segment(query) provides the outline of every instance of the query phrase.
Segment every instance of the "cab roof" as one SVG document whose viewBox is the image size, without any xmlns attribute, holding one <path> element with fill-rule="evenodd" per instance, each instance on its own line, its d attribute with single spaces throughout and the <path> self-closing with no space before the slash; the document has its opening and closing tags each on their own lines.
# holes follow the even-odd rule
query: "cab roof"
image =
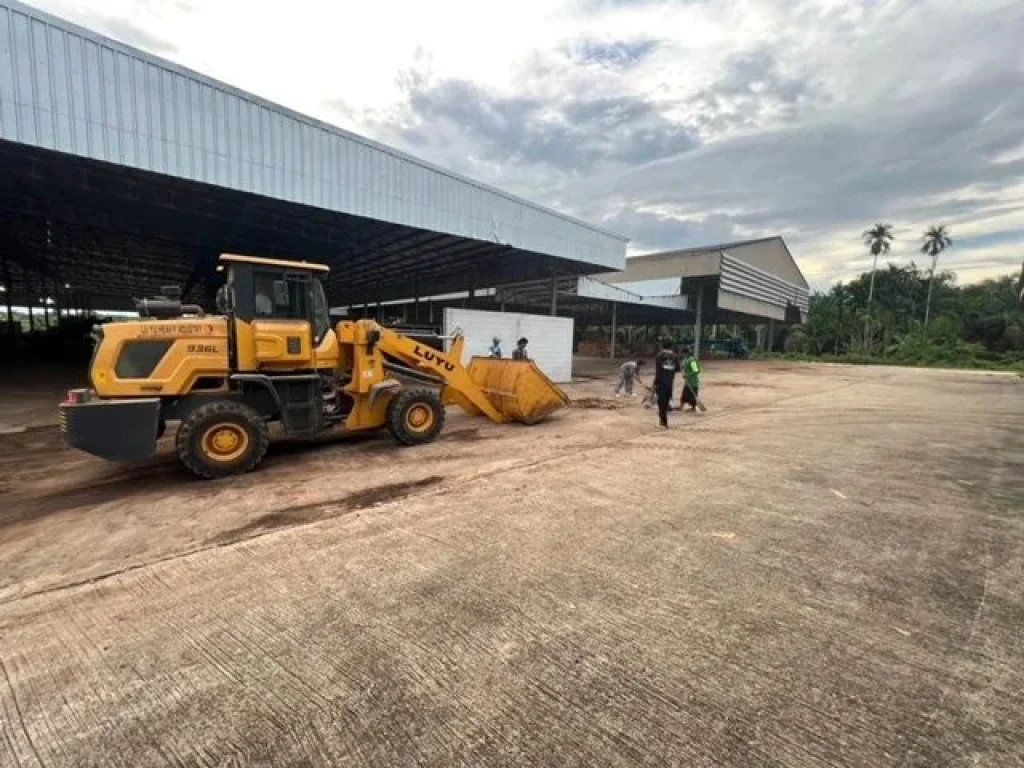
<svg viewBox="0 0 1024 768">
<path fill-rule="evenodd" d="M 302 261 L 295 261 L 266 258 L 235 254 L 224 253 L 220 255 L 220 262 L 239 263 L 247 263 L 259 265 L 301 269 L 306 269 L 328 273 L 330 267 L 326 264 Z"/>
</svg>

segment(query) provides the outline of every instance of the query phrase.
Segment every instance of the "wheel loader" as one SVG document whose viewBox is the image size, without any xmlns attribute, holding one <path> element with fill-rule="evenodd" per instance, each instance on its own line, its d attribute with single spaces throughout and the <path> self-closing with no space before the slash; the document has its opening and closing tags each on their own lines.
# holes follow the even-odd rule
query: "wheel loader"
<svg viewBox="0 0 1024 768">
<path fill-rule="evenodd" d="M 134 300 L 140 318 L 109 322 L 95 328 L 89 388 L 70 390 L 60 406 L 60 426 L 69 445 L 111 461 L 139 461 L 151 458 L 168 423 L 179 422 L 174 445 L 182 463 L 200 478 L 215 478 L 249 471 L 259 464 L 268 449 L 270 423 L 278 423 L 285 434 L 307 439 L 330 430 L 354 433 L 386 428 L 400 445 L 417 445 L 434 440 L 444 427 L 446 403 L 498 422 L 535 423 L 569 401 L 533 362 L 478 357 L 463 366 L 464 336 L 455 333 L 447 351 L 369 320 L 341 321 L 332 329 L 322 281 L 329 269 L 326 265 L 222 253 L 218 267 L 227 277 L 217 296 L 217 315 L 207 315 L 199 306 L 183 304 L 177 287 L 164 288 L 160 297 Z"/>
</svg>

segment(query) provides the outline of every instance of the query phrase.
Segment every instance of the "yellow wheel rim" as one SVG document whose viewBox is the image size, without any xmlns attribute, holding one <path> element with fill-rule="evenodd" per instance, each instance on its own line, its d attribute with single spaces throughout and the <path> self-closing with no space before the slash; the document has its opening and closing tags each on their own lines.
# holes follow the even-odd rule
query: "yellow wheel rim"
<svg viewBox="0 0 1024 768">
<path fill-rule="evenodd" d="M 225 422 L 216 424 L 207 429 L 202 436 L 201 443 L 204 454 L 211 460 L 218 462 L 230 462 L 242 456 L 248 448 L 249 438 L 247 431 L 238 424 Z"/>
<path fill-rule="evenodd" d="M 413 432 L 422 433 L 429 431 L 433 425 L 435 420 L 433 409 L 426 404 L 417 403 L 411 406 L 406 413 L 405 421 L 408 429 Z"/>
</svg>

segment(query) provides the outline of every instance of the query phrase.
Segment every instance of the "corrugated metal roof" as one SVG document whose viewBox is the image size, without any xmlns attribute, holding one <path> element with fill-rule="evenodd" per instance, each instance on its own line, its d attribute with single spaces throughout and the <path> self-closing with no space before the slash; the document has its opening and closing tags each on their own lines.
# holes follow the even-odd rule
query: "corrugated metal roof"
<svg viewBox="0 0 1024 768">
<path fill-rule="evenodd" d="M 12 0 L 0 0 L 0 138 L 53 150 L 354 215 L 501 244 L 613 270 L 625 267 L 625 238 L 480 183 L 459 176 L 388 147 L 295 112 Z"/>
<path fill-rule="evenodd" d="M 712 252 L 719 251 L 778 240 L 784 240 L 780 235 L 767 237 L 705 245 L 652 253 L 642 254 L 632 257 L 631 260 L 638 260 L 668 258 L 688 254 Z"/>
<path fill-rule="evenodd" d="M 684 257 L 694 257 L 706 254 L 723 253 L 732 250 L 741 250 L 746 254 L 750 253 L 750 247 L 772 243 L 781 246 L 781 250 L 788 262 L 787 266 L 783 271 L 790 272 L 805 289 L 809 286 L 783 237 L 777 235 L 767 237 L 735 241 L 646 254 L 631 257 L 627 263 L 627 272 L 631 264 L 642 265 L 651 265 Z M 618 282 L 628 279 L 626 275 L 620 275 L 613 278 Z"/>
</svg>

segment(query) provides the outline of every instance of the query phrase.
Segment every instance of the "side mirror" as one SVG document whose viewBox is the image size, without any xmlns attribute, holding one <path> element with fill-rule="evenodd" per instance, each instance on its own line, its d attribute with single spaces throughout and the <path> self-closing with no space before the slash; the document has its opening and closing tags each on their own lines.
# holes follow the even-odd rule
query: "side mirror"
<svg viewBox="0 0 1024 768">
<path fill-rule="evenodd" d="M 285 280 L 275 280 L 273 284 L 273 296 L 275 308 L 288 307 L 290 303 L 288 285 Z"/>
</svg>

